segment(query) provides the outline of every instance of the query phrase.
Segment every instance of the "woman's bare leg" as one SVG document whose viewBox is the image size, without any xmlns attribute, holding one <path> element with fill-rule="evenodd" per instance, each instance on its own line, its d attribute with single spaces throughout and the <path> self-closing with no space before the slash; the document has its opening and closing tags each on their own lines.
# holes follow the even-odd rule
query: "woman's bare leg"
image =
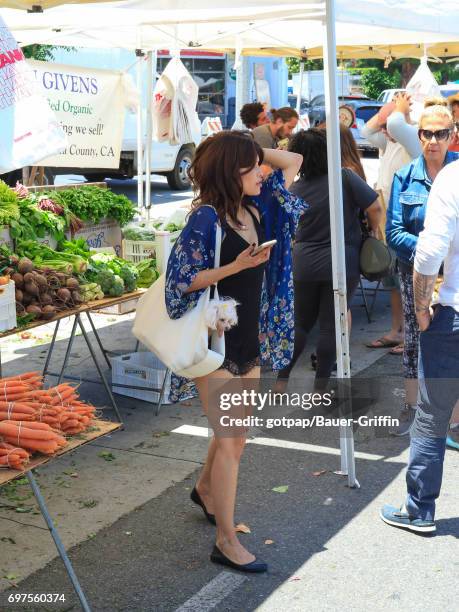
<svg viewBox="0 0 459 612">
<path fill-rule="evenodd" d="M 205 463 L 202 471 L 196 483 L 196 488 L 207 510 L 211 514 L 215 514 L 214 507 L 214 503 L 211 494 L 211 477 L 212 465 L 214 460 L 217 447 L 215 436 L 213 436 L 210 443 Z M 218 385 L 218 380 L 222 381 L 222 386 L 234 377 L 231 373 L 225 370 L 218 370 L 205 377 L 198 378 L 194 381 L 198 389 L 199 395 L 204 412 L 208 416 L 209 402 L 209 383 L 211 380 L 212 390 Z"/>
<path fill-rule="evenodd" d="M 210 472 L 210 496 L 207 497 L 216 517 L 217 526 L 216 543 L 221 552 L 235 563 L 244 564 L 254 561 L 255 557 L 242 546 L 237 537 L 234 526 L 234 511 L 236 495 L 239 465 L 246 440 L 245 435 L 236 435 L 232 437 L 225 437 L 220 435 L 213 438 L 209 450 L 208 458 L 203 471 L 204 481 L 200 478 L 198 482 L 203 485 L 209 483 L 208 474 Z M 213 376 L 212 384 L 214 392 L 215 379 L 223 379 L 227 382 L 234 377 L 228 372 L 221 370 L 203 379 L 199 379 L 195 381 L 203 401 L 203 408 L 208 411 L 209 403 L 208 383 Z M 256 368 L 243 377 L 254 379 L 259 378 L 259 369 Z M 242 382 L 242 377 L 237 379 Z M 210 510 L 206 503 L 208 511 Z"/>
</svg>

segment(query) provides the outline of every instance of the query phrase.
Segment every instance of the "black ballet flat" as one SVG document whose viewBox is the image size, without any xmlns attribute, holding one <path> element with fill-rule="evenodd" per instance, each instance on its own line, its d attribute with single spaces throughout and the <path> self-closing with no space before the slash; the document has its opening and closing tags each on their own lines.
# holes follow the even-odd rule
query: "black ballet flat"
<svg viewBox="0 0 459 612">
<path fill-rule="evenodd" d="M 215 515 L 208 513 L 208 512 L 196 488 L 197 487 L 194 487 L 190 494 L 190 498 L 193 502 L 201 507 L 209 523 L 210 523 L 215 526 L 216 522 Z"/>
<path fill-rule="evenodd" d="M 229 567 L 243 572 L 252 573 L 262 573 L 268 571 L 268 566 L 266 563 L 256 560 L 250 563 L 246 564 L 238 564 L 232 561 L 228 558 L 220 551 L 216 545 L 215 545 L 212 552 L 210 556 L 210 560 L 215 563 Z"/>
</svg>

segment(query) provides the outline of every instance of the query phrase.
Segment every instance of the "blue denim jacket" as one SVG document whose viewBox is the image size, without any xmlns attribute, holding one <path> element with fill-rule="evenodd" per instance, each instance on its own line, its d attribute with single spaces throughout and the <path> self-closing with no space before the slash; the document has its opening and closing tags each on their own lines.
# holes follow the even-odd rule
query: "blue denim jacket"
<svg viewBox="0 0 459 612">
<path fill-rule="evenodd" d="M 428 175 L 423 154 L 395 173 L 387 212 L 386 229 L 386 237 L 387 243 L 395 252 L 400 261 L 407 264 L 413 264 L 418 237 L 424 226 L 426 206 L 432 183 Z M 447 152 L 444 163 L 445 165 L 459 158 L 459 153 Z"/>
</svg>

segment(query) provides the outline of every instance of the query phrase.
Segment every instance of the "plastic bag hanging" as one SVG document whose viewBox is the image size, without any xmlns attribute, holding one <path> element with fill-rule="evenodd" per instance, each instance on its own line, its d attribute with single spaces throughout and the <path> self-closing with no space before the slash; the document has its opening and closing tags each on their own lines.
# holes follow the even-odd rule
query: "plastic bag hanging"
<svg viewBox="0 0 459 612">
<path fill-rule="evenodd" d="M 192 77 L 178 57 L 174 57 L 170 60 L 156 84 L 153 95 L 153 136 L 156 141 L 168 141 L 172 144 L 181 144 L 194 141 L 200 132 L 200 124 L 196 109 L 199 89 Z"/>
<path fill-rule="evenodd" d="M 421 57 L 420 65 L 407 85 L 406 90 L 411 96 L 412 102 L 412 106 L 410 114 L 412 120 L 417 122 L 423 111 L 425 99 L 428 97 L 437 96 L 441 96 L 439 86 L 427 63 L 427 57 Z"/>
</svg>

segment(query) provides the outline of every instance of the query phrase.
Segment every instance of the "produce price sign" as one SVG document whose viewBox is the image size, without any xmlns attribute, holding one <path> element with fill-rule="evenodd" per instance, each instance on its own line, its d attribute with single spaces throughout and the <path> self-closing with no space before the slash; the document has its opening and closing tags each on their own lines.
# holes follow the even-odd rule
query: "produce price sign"
<svg viewBox="0 0 459 612">
<path fill-rule="evenodd" d="M 20 48 L 0 15 L 0 174 L 25 166 L 34 164 L 46 156 L 54 154 L 66 146 L 66 137 L 54 114 L 36 86 L 35 80 Z"/>
<path fill-rule="evenodd" d="M 84 168 L 117 168 L 119 163 L 124 125 L 126 96 L 121 73 L 102 70 L 63 65 L 46 62 L 28 61 L 42 95 L 46 97 L 50 107 L 55 114 L 67 137 L 68 143 L 62 152 L 42 160 L 40 164 L 46 166 Z"/>
</svg>

